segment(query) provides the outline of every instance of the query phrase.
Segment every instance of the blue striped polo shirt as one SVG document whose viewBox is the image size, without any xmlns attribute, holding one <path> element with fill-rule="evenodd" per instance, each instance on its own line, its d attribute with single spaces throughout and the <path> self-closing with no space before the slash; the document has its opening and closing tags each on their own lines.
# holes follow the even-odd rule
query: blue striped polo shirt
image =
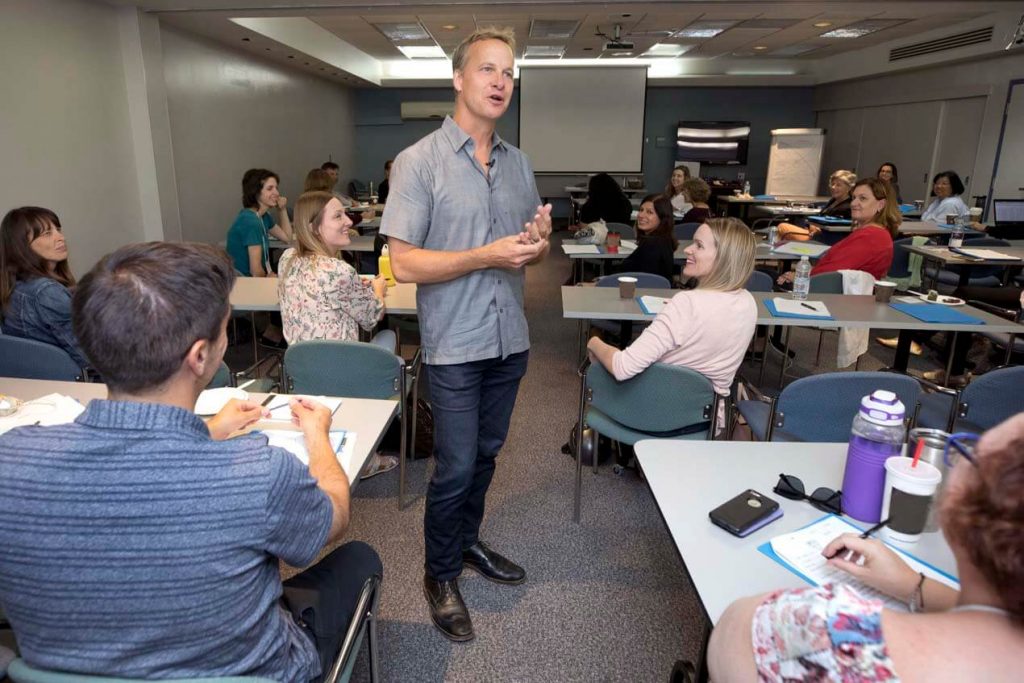
<svg viewBox="0 0 1024 683">
<path fill-rule="evenodd" d="M 134 678 L 186 678 L 204 676 L 255 675 L 282 681 L 306 681 L 319 674 L 319 660 L 313 644 L 280 605 L 279 558 L 297 567 L 313 562 L 326 540 L 332 517 L 332 505 L 301 462 L 257 433 L 225 441 L 213 441 L 205 424 L 190 412 L 167 405 L 94 400 L 74 423 L 49 427 L 21 427 L 0 436 L 0 604 L 15 630 L 21 654 L 30 664 L 47 669 Z"/>
</svg>

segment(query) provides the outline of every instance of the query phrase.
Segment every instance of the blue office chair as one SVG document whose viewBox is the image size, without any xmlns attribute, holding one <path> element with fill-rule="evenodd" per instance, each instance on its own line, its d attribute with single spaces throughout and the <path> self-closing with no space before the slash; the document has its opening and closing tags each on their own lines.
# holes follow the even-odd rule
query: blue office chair
<svg viewBox="0 0 1024 683">
<path fill-rule="evenodd" d="M 399 469 L 399 508 L 404 507 L 406 458 L 411 457 L 409 444 L 415 444 L 416 404 L 420 359 L 419 350 L 408 366 L 393 350 L 377 344 L 353 341 L 317 340 L 297 342 L 290 345 L 284 355 L 283 378 L 287 393 L 292 393 L 398 401 L 401 427 Z M 407 432 L 411 428 L 411 437 L 407 440 Z"/>
<path fill-rule="evenodd" d="M 674 226 L 673 233 L 676 239 L 680 241 L 693 240 L 696 231 L 702 223 L 696 222 L 690 222 L 686 223 L 676 223 Z"/>
<path fill-rule="evenodd" d="M 961 266 L 952 266 L 939 270 L 933 263 L 926 260 L 924 270 L 924 275 L 934 282 L 951 287 L 959 286 Z M 1006 266 L 983 266 L 971 268 L 970 286 L 998 287 L 1002 282 L 1000 275 Z M 965 239 L 963 243 L 963 247 L 1008 247 L 1012 244 L 1005 240 L 989 237 Z"/>
<path fill-rule="evenodd" d="M 609 232 L 615 232 L 619 233 L 622 239 L 629 239 L 631 240 L 636 238 L 636 231 L 634 226 L 622 223 L 611 222 L 605 224 Z"/>
<path fill-rule="evenodd" d="M 770 292 L 774 291 L 774 279 L 768 274 L 762 271 L 754 270 L 748 279 L 744 287 L 747 290 L 753 292 Z"/>
<path fill-rule="evenodd" d="M 221 388 L 225 387 L 234 386 L 234 379 L 229 368 L 224 361 L 222 361 L 216 373 L 207 386 L 207 389 Z"/>
<path fill-rule="evenodd" d="M 377 620 L 380 590 L 380 576 L 371 576 L 363 586 L 358 599 L 355 611 L 332 667 L 322 679 L 325 683 L 347 683 L 351 678 L 358 653 L 364 640 L 368 641 L 368 653 L 370 681 L 374 683 L 379 680 L 377 629 Z M 14 683 L 141 683 L 142 679 L 117 678 L 68 673 L 39 669 L 29 665 L 22 659 L 14 659 L 6 673 Z M 163 683 L 273 683 L 270 678 L 235 676 L 231 677 L 208 677 L 185 679 L 164 679 Z"/>
<path fill-rule="evenodd" d="M 642 439 L 657 438 L 679 440 L 703 440 L 712 438 L 717 428 L 717 415 L 720 398 L 707 378 L 692 369 L 656 362 L 638 375 L 620 383 L 600 365 L 585 361 L 578 371 L 581 381 L 578 422 L 581 435 L 591 428 L 594 439 L 601 433 L 616 442 L 631 445 Z M 582 484 L 582 437 L 576 440 L 576 477 L 574 499 L 574 521 L 579 522 Z M 593 466 L 596 473 L 597 461 L 594 457 Z"/>
<path fill-rule="evenodd" d="M 0 376 L 27 379 L 67 381 L 83 381 L 86 377 L 85 373 L 66 351 L 56 346 L 30 339 L 0 333 Z"/>
<path fill-rule="evenodd" d="M 913 242 L 913 237 L 899 239 L 894 241 L 894 248 L 893 259 L 887 275 L 888 279 L 903 279 L 910 278 L 912 274 L 909 267 L 910 253 L 906 247 L 911 246 Z"/>
<path fill-rule="evenodd" d="M 837 372 L 809 376 L 796 380 L 783 389 L 777 398 L 762 396 L 755 399 L 736 402 L 735 408 L 745 419 L 756 439 L 766 441 L 845 442 L 849 440 L 853 420 L 859 409 L 861 399 L 876 389 L 893 391 L 904 405 L 913 425 L 918 406 L 920 386 L 914 378 L 896 373 L 882 372 Z"/>
<path fill-rule="evenodd" d="M 963 389 L 956 390 L 938 386 L 925 380 L 918 380 L 929 390 L 921 396 L 921 408 L 918 420 L 919 426 L 944 430 L 950 433 L 964 431 L 981 432 L 991 428 L 1012 416 L 1024 411 L 1024 366 L 997 368 L 975 378 Z"/>
</svg>

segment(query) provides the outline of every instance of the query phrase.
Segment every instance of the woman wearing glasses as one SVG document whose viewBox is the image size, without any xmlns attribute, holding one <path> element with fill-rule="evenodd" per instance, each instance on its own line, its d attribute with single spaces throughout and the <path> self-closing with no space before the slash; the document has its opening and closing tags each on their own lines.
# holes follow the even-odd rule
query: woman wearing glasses
<svg viewBox="0 0 1024 683">
<path fill-rule="evenodd" d="M 1024 414 L 1018 415 L 987 432 L 973 448 L 974 435 L 956 435 L 947 451 L 949 481 L 939 503 L 941 525 L 956 562 L 961 588 L 957 591 L 915 572 L 883 543 L 848 533 L 834 540 L 822 551 L 834 568 L 844 571 L 871 587 L 906 602 L 910 613 L 882 609 L 882 602 L 866 598 L 840 583 L 784 591 L 736 601 L 726 610 L 713 633 L 707 654 L 713 681 L 789 680 L 868 681 L 908 680 L 1005 681 L 1020 680 L 1019 664 L 1024 644 Z"/>
<path fill-rule="evenodd" d="M 80 367 L 85 368 L 90 365 L 80 348 L 72 327 L 71 314 L 72 292 L 75 282 L 68 263 L 68 251 L 60 222 L 54 211 L 39 207 L 23 207 L 10 210 L 0 223 L 0 301 L 4 334 L 31 339 L 60 347 L 68 353 Z"/>
</svg>

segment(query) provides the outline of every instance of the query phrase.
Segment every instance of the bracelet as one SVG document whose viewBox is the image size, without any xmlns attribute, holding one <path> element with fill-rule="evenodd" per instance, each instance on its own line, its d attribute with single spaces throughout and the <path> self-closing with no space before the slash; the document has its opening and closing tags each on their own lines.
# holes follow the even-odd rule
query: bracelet
<svg viewBox="0 0 1024 683">
<path fill-rule="evenodd" d="M 925 606 L 924 604 L 923 585 L 926 577 L 923 573 L 919 572 L 919 579 L 915 588 L 915 589 L 908 602 L 908 608 L 911 613 L 916 613 L 924 610 Z"/>
</svg>

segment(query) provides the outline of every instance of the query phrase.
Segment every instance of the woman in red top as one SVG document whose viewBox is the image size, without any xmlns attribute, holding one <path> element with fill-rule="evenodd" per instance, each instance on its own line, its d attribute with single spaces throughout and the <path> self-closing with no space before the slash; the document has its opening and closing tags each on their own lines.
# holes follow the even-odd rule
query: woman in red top
<svg viewBox="0 0 1024 683">
<path fill-rule="evenodd" d="M 901 219 L 898 207 L 894 199 L 889 196 L 889 185 L 876 178 L 865 178 L 857 182 L 852 190 L 851 213 L 854 228 L 851 234 L 830 248 L 813 268 L 812 275 L 843 270 L 860 270 L 871 274 L 876 280 L 885 278 L 893 258 L 893 241 L 898 231 Z M 793 281 L 793 271 L 780 275 L 779 284 Z"/>
</svg>

